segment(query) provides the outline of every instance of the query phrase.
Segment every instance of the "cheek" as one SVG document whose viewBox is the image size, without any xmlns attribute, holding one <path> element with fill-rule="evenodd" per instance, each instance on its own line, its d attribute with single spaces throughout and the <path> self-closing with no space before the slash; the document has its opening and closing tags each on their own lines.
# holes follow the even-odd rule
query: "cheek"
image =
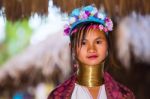
<svg viewBox="0 0 150 99">
<path fill-rule="evenodd" d="M 106 53 L 108 51 L 108 47 L 105 45 L 103 48 L 104 53 Z"/>
<path fill-rule="evenodd" d="M 107 45 L 103 45 L 98 48 L 99 49 L 99 53 L 103 56 L 106 55 L 108 49 Z"/>
<path fill-rule="evenodd" d="M 86 55 L 86 48 L 80 48 L 82 49 L 78 49 L 77 52 L 77 56 L 78 60 L 80 57 L 81 59 L 85 57 Z"/>
</svg>

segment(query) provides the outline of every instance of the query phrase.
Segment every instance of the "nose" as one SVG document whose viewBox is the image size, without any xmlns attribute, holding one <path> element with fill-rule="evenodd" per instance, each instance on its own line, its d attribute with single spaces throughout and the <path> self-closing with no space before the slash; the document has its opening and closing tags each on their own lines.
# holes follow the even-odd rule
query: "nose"
<svg viewBox="0 0 150 99">
<path fill-rule="evenodd" d="M 88 52 L 92 53 L 96 52 L 96 48 L 94 44 L 89 44 L 88 48 Z"/>
</svg>

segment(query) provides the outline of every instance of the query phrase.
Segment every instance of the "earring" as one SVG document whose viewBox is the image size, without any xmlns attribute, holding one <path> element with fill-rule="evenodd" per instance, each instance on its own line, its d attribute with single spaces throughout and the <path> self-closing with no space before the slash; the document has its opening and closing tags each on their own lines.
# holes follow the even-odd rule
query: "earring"
<svg viewBox="0 0 150 99">
<path fill-rule="evenodd" d="M 74 62 L 75 59 L 75 53 L 72 53 L 72 58 Z"/>
<path fill-rule="evenodd" d="M 102 75 L 104 75 L 104 68 L 105 60 L 102 64 Z"/>
<path fill-rule="evenodd" d="M 108 50 L 106 53 L 106 56 L 108 56 Z"/>
<path fill-rule="evenodd" d="M 75 57 L 75 53 L 72 53 L 72 57 L 73 65 L 73 71 L 76 72 L 78 67 L 78 65 L 77 61 Z"/>
</svg>

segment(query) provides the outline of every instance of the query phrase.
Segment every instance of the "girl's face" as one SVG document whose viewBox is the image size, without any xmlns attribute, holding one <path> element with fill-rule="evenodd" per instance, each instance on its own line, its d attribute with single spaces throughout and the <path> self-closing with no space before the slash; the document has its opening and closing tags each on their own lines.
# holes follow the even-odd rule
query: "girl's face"
<svg viewBox="0 0 150 99">
<path fill-rule="evenodd" d="M 90 29 L 86 34 L 84 39 L 79 41 L 79 46 L 77 46 L 77 58 L 79 61 L 80 62 L 86 65 L 97 65 L 101 64 L 104 60 L 106 56 L 107 52 L 107 48 L 108 48 L 106 37 L 104 32 L 97 29 Z"/>
</svg>

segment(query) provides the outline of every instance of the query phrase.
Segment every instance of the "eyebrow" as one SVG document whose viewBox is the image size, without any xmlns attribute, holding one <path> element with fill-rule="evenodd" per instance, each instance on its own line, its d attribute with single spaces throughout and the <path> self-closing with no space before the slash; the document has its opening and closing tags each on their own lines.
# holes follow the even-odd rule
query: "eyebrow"
<svg viewBox="0 0 150 99">
<path fill-rule="evenodd" d="M 104 39 L 104 37 L 100 37 L 100 36 L 95 39 L 95 40 Z M 87 40 L 86 38 L 83 38 L 82 41 L 84 40 L 88 41 Z"/>
<path fill-rule="evenodd" d="M 98 37 L 94 40 L 103 39 L 104 39 L 104 37 Z"/>
</svg>

